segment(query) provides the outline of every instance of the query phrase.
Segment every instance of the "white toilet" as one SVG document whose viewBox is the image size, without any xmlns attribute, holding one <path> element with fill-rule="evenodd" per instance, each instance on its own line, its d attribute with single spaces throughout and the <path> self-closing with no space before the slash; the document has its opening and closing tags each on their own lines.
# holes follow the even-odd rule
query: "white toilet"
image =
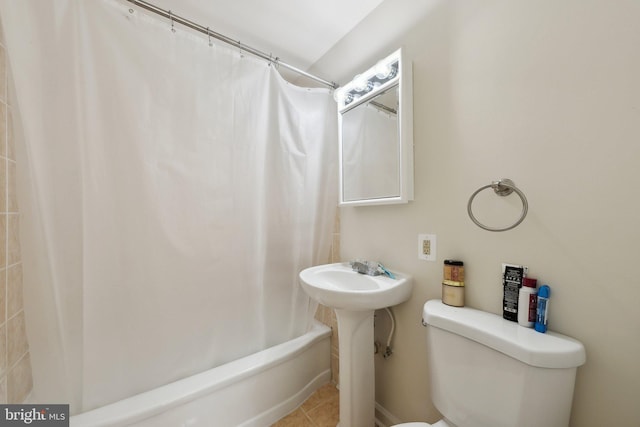
<svg viewBox="0 0 640 427">
<path fill-rule="evenodd" d="M 439 300 L 431 300 L 424 305 L 423 318 L 427 326 L 427 346 L 431 395 L 436 408 L 444 415 L 444 419 L 432 425 L 425 423 L 403 423 L 395 427 L 567 427 L 569 422 L 577 367 L 585 363 L 586 358 L 584 346 L 579 342 L 569 337 L 551 332 L 543 334 L 504 319 L 497 315 L 465 307 L 459 308 L 445 305 Z"/>
</svg>

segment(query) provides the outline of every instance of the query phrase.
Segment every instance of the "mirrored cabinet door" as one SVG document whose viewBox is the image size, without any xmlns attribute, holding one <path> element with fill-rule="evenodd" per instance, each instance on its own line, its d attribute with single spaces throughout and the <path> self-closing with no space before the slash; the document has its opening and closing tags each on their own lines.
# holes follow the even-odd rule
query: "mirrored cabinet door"
<svg viewBox="0 0 640 427">
<path fill-rule="evenodd" d="M 342 148 L 343 200 L 349 202 L 370 199 L 378 199 L 400 197 L 400 158 L 398 117 L 397 113 L 398 105 L 398 86 L 394 86 L 357 107 L 345 112 L 342 116 L 342 135 L 343 141 Z"/>
<path fill-rule="evenodd" d="M 401 50 L 398 50 L 336 91 L 336 98 L 338 105 L 340 140 L 340 205 L 369 205 L 399 203 L 405 203 L 413 199 L 413 147 L 412 124 L 411 65 L 403 61 Z"/>
</svg>

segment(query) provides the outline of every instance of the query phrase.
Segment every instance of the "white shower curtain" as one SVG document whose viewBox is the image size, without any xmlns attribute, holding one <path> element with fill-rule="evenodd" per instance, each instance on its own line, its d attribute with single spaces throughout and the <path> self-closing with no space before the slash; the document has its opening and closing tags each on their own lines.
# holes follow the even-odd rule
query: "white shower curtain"
<svg viewBox="0 0 640 427">
<path fill-rule="evenodd" d="M 209 46 L 208 40 L 162 20 L 117 0 L 0 0 L 0 13 L 15 85 L 15 116 L 20 116 L 18 162 L 27 327 L 34 371 L 34 399 L 41 402 L 70 402 L 74 413 L 88 410 L 190 375 L 305 333 L 316 307 L 298 286 L 297 275 L 302 268 L 328 260 L 336 197 L 336 110 L 328 89 L 301 89 L 285 82 L 272 66 L 224 46 Z"/>
</svg>

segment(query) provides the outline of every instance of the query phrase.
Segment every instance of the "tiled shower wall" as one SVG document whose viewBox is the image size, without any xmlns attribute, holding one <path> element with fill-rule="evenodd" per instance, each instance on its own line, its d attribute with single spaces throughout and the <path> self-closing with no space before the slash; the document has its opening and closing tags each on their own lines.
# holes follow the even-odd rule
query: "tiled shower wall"
<svg viewBox="0 0 640 427">
<path fill-rule="evenodd" d="M 32 377 L 28 342 L 26 336 L 22 294 L 22 268 L 19 235 L 19 212 L 16 194 L 16 166 L 14 144 L 14 134 L 11 122 L 13 107 L 8 100 L 8 89 L 11 83 L 7 57 L 1 29 L 0 30 L 0 403 L 23 403 L 32 389 Z"/>
<path fill-rule="evenodd" d="M 332 328 L 331 347 L 331 359 L 332 381 L 335 385 L 339 383 L 339 357 L 338 334 L 337 320 L 334 309 L 321 305 L 319 305 L 315 316 L 318 320 Z M 332 238 L 332 246 L 329 263 L 341 262 L 340 249 L 340 221 L 339 208 L 337 208 L 335 216 L 334 227 Z"/>
</svg>

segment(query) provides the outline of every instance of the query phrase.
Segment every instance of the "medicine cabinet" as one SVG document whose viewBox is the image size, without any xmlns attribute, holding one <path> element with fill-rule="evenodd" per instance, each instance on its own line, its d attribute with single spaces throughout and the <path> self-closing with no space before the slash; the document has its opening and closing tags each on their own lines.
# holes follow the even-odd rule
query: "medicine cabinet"
<svg viewBox="0 0 640 427">
<path fill-rule="evenodd" d="M 412 81 L 411 64 L 404 59 L 400 49 L 382 60 L 347 84 L 336 90 L 335 97 L 338 104 L 340 179 L 340 205 L 373 205 L 403 203 L 413 200 L 413 148 Z"/>
</svg>

